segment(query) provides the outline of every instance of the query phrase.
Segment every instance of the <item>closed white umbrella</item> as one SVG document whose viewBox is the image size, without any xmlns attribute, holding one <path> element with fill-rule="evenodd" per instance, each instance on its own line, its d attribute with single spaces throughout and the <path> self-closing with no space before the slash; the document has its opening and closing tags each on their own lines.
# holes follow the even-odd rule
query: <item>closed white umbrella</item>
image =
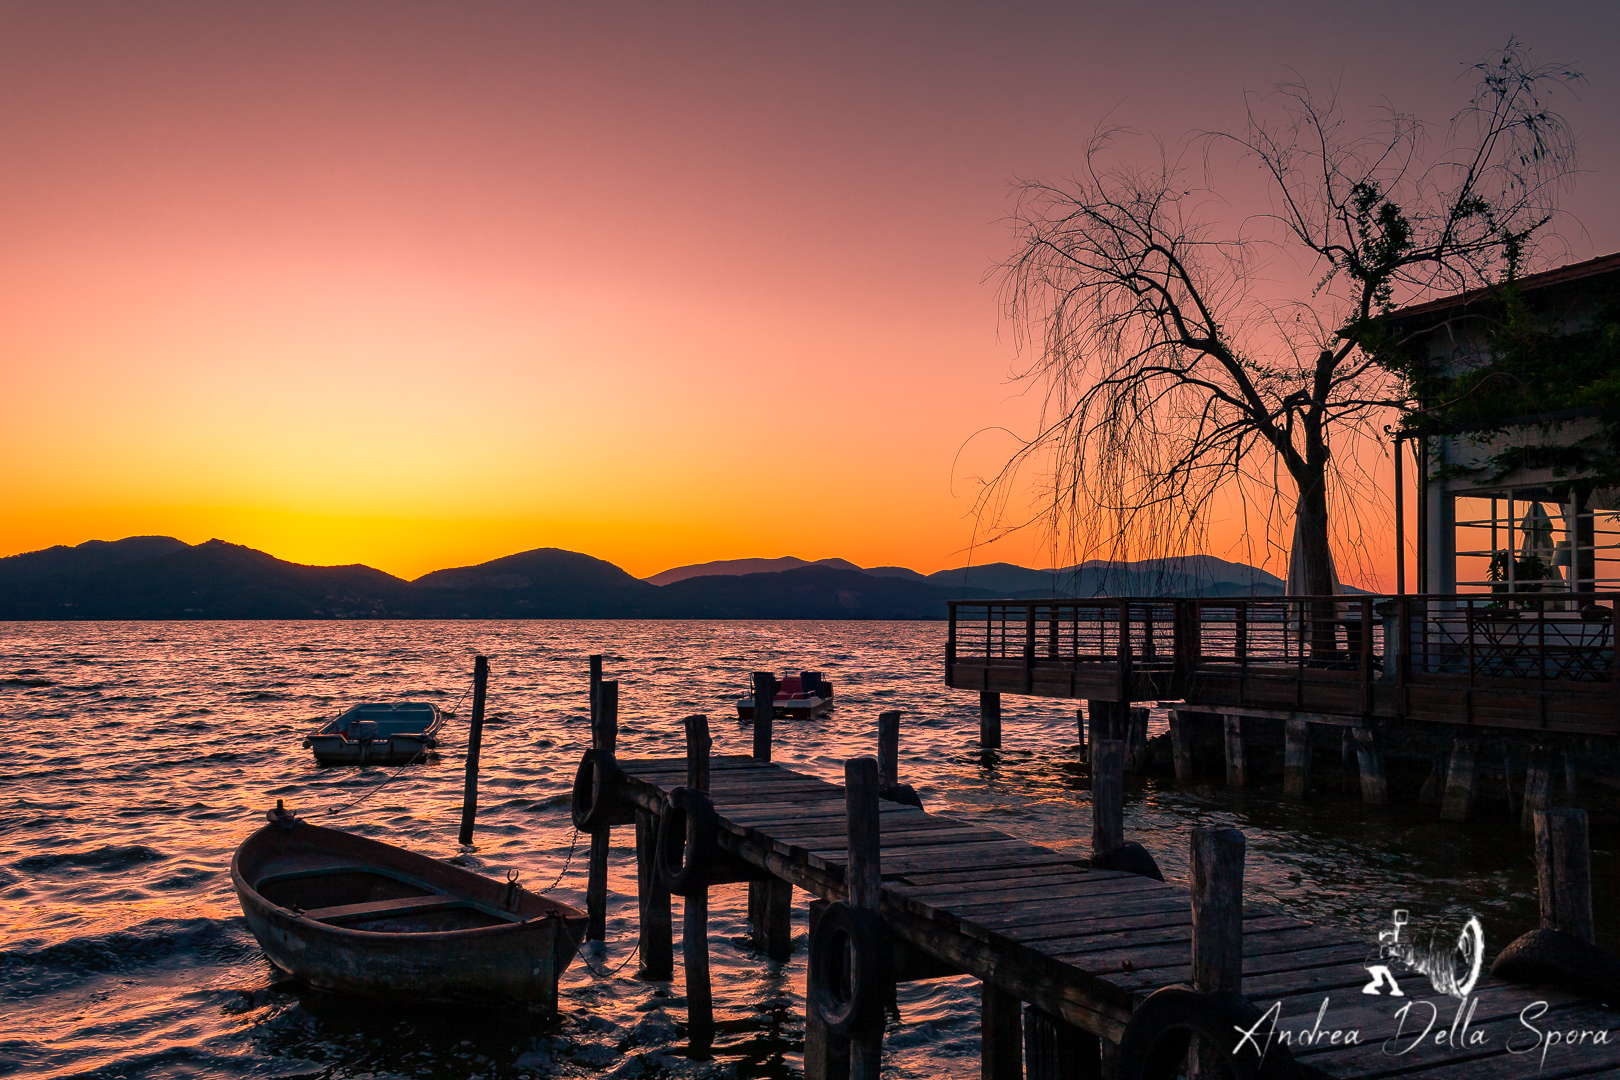
<svg viewBox="0 0 1620 1080">
<path fill-rule="evenodd" d="M 1302 524 L 1297 517 L 1289 562 L 1286 585 L 1286 596 L 1302 596 L 1312 594 L 1307 584 L 1308 580 L 1303 548 Z M 1332 586 L 1332 595 L 1342 595 L 1343 589 L 1337 574 L 1330 550 L 1328 556 L 1328 571 Z"/>
</svg>

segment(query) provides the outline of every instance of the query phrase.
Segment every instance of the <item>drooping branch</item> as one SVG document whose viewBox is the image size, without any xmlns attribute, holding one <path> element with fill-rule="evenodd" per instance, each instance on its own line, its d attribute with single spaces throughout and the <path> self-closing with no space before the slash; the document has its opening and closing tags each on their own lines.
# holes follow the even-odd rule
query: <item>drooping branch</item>
<svg viewBox="0 0 1620 1080">
<path fill-rule="evenodd" d="M 1043 421 L 986 489 L 984 508 L 1007 506 L 1007 488 L 1025 465 L 1043 469 L 1042 512 L 1006 527 L 1042 523 L 1075 555 L 1184 552 L 1201 548 L 1217 496 L 1230 485 L 1259 484 L 1272 492 L 1267 505 L 1311 517 L 1306 556 L 1312 587 L 1327 591 L 1329 491 L 1366 482 L 1345 472 L 1333 442 L 1375 436 L 1381 418 L 1407 401 L 1401 379 L 1373 359 L 1384 334 L 1379 320 L 1399 299 L 1474 287 L 1517 272 L 1556 208 L 1556 196 L 1574 167 L 1566 125 L 1545 105 L 1548 87 L 1577 77 L 1563 69 L 1533 66 L 1514 42 L 1499 59 L 1477 66 L 1481 88 L 1452 122 L 1436 154 L 1427 154 L 1426 127 L 1412 117 L 1391 112 L 1364 136 L 1350 139 L 1336 101 L 1321 103 L 1297 83 L 1251 103 L 1249 125 L 1241 135 L 1195 137 L 1188 146 L 1235 145 L 1272 185 L 1275 210 L 1222 231 L 1206 214 L 1212 199 L 1162 147 L 1153 168 L 1110 165 L 1121 131 L 1101 131 L 1086 147 L 1082 171 L 1064 183 L 1021 182 L 1012 214 L 1015 253 L 1002 267 L 1001 302 L 1029 364 L 1021 375 L 1045 388 Z M 1259 268 L 1280 256 L 1315 267 L 1316 288 L 1304 297 L 1262 297 Z M 1277 484 L 1277 468 L 1291 480 L 1292 498 Z"/>
</svg>

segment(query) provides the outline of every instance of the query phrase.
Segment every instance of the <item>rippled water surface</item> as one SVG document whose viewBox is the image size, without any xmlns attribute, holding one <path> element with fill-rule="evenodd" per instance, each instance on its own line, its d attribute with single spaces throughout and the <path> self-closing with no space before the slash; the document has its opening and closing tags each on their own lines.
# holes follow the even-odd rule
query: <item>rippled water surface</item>
<svg viewBox="0 0 1620 1080">
<path fill-rule="evenodd" d="M 747 753 L 751 737 L 733 709 L 751 670 L 817 668 L 836 684 L 839 705 L 830 720 L 777 723 L 776 759 L 839 781 L 844 757 L 873 752 L 877 711 L 903 708 L 902 775 L 935 810 L 1078 853 L 1090 837 L 1085 771 L 1077 763 L 1073 703 L 1005 698 L 1003 753 L 977 750 L 977 697 L 943 687 L 941 623 L 419 622 L 0 624 L 0 697 L 7 759 L 0 797 L 0 1071 L 55 1076 L 791 1076 L 802 1066 L 805 896 L 796 896 L 794 959 L 779 966 L 748 949 L 742 885 L 713 891 L 710 935 L 720 1036 L 712 1061 L 683 1055 L 683 985 L 636 978 L 633 829 L 615 829 L 607 944 L 587 947 L 562 980 L 562 1016 L 554 1023 L 335 999 L 299 990 L 265 962 L 246 928 L 228 879 L 228 857 L 278 797 L 315 823 L 345 828 L 499 876 L 514 868 L 532 889 L 559 879 L 553 895 L 583 906 L 584 843 L 569 862 L 568 785 L 588 740 L 587 655 L 599 651 L 621 686 L 620 756 L 680 753 L 682 715 L 710 714 L 717 753 Z M 1303 809 L 1285 807 L 1270 788 L 1240 794 L 1151 780 L 1128 785 L 1127 834 L 1149 846 L 1171 880 L 1185 881 L 1187 828 L 1229 822 L 1248 833 L 1247 891 L 1306 919 L 1371 933 L 1396 905 L 1435 919 L 1481 914 L 1490 954 L 1535 922 L 1530 846 L 1501 821 L 1442 827 L 1409 805 L 1368 811 L 1350 795 L 1321 792 Z M 437 754 L 335 815 L 397 770 L 318 767 L 299 739 L 317 721 L 356 701 L 411 698 L 459 708 Z M 977 983 L 959 979 L 904 985 L 886 1047 L 886 1071 L 897 1077 L 969 1077 L 978 1075 Z M 457 849 L 468 683 L 475 652 L 493 663 L 475 850 Z M 1597 879 L 1612 871 L 1612 856 L 1598 852 Z"/>
</svg>

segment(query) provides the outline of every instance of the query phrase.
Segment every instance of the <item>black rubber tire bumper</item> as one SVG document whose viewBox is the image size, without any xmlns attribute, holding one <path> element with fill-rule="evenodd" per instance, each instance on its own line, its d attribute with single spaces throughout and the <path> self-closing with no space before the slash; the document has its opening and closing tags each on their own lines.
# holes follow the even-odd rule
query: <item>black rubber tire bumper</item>
<svg viewBox="0 0 1620 1080">
<path fill-rule="evenodd" d="M 663 803 L 656 846 L 656 860 L 658 873 L 672 894 L 685 897 L 691 891 L 707 887 L 719 858 L 717 842 L 718 825 L 713 803 L 704 791 L 682 786 L 671 790 Z"/>
<path fill-rule="evenodd" d="M 822 913 L 810 941 L 808 959 L 812 1005 L 829 1031 L 841 1037 L 882 1027 L 892 985 L 891 950 L 887 930 L 880 913 L 841 901 L 830 904 Z"/>
<path fill-rule="evenodd" d="M 575 775 L 571 801 L 571 816 L 574 827 L 582 832 L 593 832 L 607 825 L 609 821 L 614 787 L 617 783 L 619 772 L 614 755 L 593 747 L 583 754 Z"/>
</svg>

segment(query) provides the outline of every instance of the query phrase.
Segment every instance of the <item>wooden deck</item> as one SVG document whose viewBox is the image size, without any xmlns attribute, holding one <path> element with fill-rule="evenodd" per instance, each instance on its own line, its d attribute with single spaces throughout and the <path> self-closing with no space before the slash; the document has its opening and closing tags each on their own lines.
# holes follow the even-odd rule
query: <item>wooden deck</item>
<svg viewBox="0 0 1620 1080">
<path fill-rule="evenodd" d="M 886 801 L 880 804 L 882 878 L 881 909 L 892 935 L 908 953 L 900 978 L 966 973 L 983 981 L 987 1001 L 1023 1002 L 1101 1038 L 1104 1063 L 1135 1008 L 1155 989 L 1190 979 L 1191 912 L 1188 890 L 1130 874 L 1090 869 L 1082 858 L 1027 843 L 1005 833 Z M 1535 1036 L 1519 1019 L 1521 1011 L 1546 1001 L 1547 1012 L 1533 1021 L 1540 1031 L 1607 1031 L 1620 1025 L 1620 1015 L 1563 993 L 1522 989 L 1481 977 L 1465 1032 L 1452 1024 L 1460 1002 L 1433 992 L 1422 975 L 1396 970 L 1405 998 L 1363 995 L 1375 942 L 1309 924 L 1258 905 L 1244 905 L 1244 994 L 1263 1011 L 1280 1002 L 1276 1031 L 1311 1030 L 1326 999 L 1320 1031 L 1356 1029 L 1360 1041 L 1291 1047 L 1303 1075 L 1318 1077 L 1542 1077 L 1620 1074 L 1620 1031 L 1605 1041 L 1522 1053 Z M 846 815 L 844 787 L 747 756 L 711 758 L 709 790 L 719 818 L 719 847 L 742 864 L 830 901 L 845 898 Z M 669 791 L 687 780 L 686 759 L 620 760 L 617 824 L 658 815 Z M 1022 1073 L 1004 1058 L 994 1061 L 987 1027 L 985 1077 L 1010 1080 Z M 643 911 L 657 886 L 643 873 Z M 1426 1039 L 1415 1039 L 1428 1024 L 1431 1008 L 1436 1018 Z M 1402 1029 L 1400 1043 L 1385 1046 Z"/>
<path fill-rule="evenodd" d="M 944 677 L 948 686 L 964 690 L 1118 702 L 1184 699 L 1190 708 L 1203 706 L 1395 720 L 1606 736 L 1620 735 L 1620 635 L 1614 633 L 1620 593 L 1592 593 L 1540 598 L 1545 610 L 1499 610 L 1490 594 L 1436 597 L 1023 600 L 950 602 Z M 1333 617 L 1314 621 L 1311 612 L 1324 609 Z"/>
</svg>

